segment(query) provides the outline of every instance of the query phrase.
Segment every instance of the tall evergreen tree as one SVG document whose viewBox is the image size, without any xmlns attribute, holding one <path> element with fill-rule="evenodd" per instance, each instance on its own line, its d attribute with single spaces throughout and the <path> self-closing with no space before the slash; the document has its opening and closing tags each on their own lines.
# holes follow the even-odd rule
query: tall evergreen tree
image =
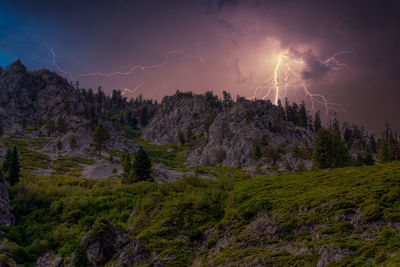
<svg viewBox="0 0 400 267">
<path fill-rule="evenodd" d="M 378 153 L 378 158 L 381 164 L 382 163 L 389 162 L 391 158 L 391 156 L 389 150 L 388 145 L 386 141 L 382 141 L 382 143 L 380 145 Z"/>
<path fill-rule="evenodd" d="M 2 170 L 3 174 L 6 174 L 10 165 L 10 160 L 12 152 L 11 149 L 7 148 L 4 161 L 3 160 Z"/>
<path fill-rule="evenodd" d="M 340 124 L 337 117 L 337 113 L 335 111 L 333 114 L 334 120 L 333 118 L 332 129 L 334 131 L 339 131 L 340 133 Z"/>
<path fill-rule="evenodd" d="M 262 155 L 262 153 L 260 148 L 256 143 L 254 146 L 254 154 L 253 156 L 255 160 L 257 160 L 261 159 Z"/>
<path fill-rule="evenodd" d="M 365 154 L 363 160 L 363 164 L 366 165 L 372 165 L 374 164 L 374 160 L 373 156 L 370 151 L 369 147 L 366 144 L 364 151 L 365 149 Z"/>
<path fill-rule="evenodd" d="M 5 176 L 6 180 L 8 180 L 11 185 L 13 185 L 19 181 L 19 174 L 20 168 L 18 156 L 18 152 L 16 147 L 14 147 L 11 153 L 9 164 L 9 166 L 8 168 Z"/>
<path fill-rule="evenodd" d="M 351 158 L 349 152 L 345 143 L 341 137 L 339 131 L 330 131 L 321 127 L 314 142 L 313 157 L 313 166 L 316 168 L 320 168 L 324 169 L 329 168 L 343 167 L 349 165 L 351 161 Z"/>
<path fill-rule="evenodd" d="M 139 120 L 142 127 L 144 127 L 148 124 L 149 118 L 148 110 L 147 106 L 144 106 L 141 111 L 139 116 Z"/>
<path fill-rule="evenodd" d="M 318 133 L 322 126 L 321 120 L 320 117 L 320 111 L 319 111 L 315 113 L 314 124 L 314 130 L 317 134 Z"/>
<path fill-rule="evenodd" d="M 332 157 L 331 136 L 329 131 L 321 127 L 318 131 L 317 136 L 314 141 L 313 156 L 312 158 L 314 167 L 320 169 L 318 168 L 324 169 L 329 168 L 332 166 L 332 162 L 331 157 Z"/>
<path fill-rule="evenodd" d="M 181 145 L 184 145 L 185 143 L 185 137 L 181 130 L 179 130 L 178 133 L 178 139 Z"/>
<path fill-rule="evenodd" d="M 308 126 L 308 116 L 305 103 L 304 101 L 300 104 L 299 113 L 299 126 L 301 126 L 307 128 Z"/>
<path fill-rule="evenodd" d="M 151 177 L 151 169 L 152 165 L 150 160 L 147 154 L 144 149 L 141 146 L 140 148 L 136 154 L 133 162 L 132 169 L 137 182 L 138 181 L 149 180 Z"/>
<path fill-rule="evenodd" d="M 94 132 L 92 137 L 96 150 L 98 150 L 100 157 L 101 155 L 101 153 L 102 147 L 106 141 L 110 139 L 111 136 L 110 135 L 106 128 L 103 126 L 101 122 L 100 122 L 96 128 Z"/>
</svg>

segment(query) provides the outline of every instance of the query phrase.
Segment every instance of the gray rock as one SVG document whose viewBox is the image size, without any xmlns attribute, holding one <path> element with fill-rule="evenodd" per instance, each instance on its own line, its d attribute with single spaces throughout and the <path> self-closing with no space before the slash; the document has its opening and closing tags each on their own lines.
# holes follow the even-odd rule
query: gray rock
<svg viewBox="0 0 400 267">
<path fill-rule="evenodd" d="M 216 105 L 214 99 L 209 99 L 204 95 L 197 95 L 190 93 L 178 93 L 174 95 L 164 97 L 155 115 L 144 129 L 142 136 L 145 139 L 150 141 L 155 144 L 167 144 L 173 142 L 178 141 L 178 132 L 181 131 L 184 135 L 191 124 L 193 136 L 205 135 L 205 131 L 204 126 L 211 113 L 220 111 L 220 107 Z"/>
<path fill-rule="evenodd" d="M 36 267 L 47 267 L 49 266 L 54 267 L 58 267 L 63 266 L 63 257 L 57 255 L 53 252 L 48 252 L 38 258 L 35 264 Z"/>
<path fill-rule="evenodd" d="M 112 177 L 112 176 L 120 174 L 122 172 L 122 168 L 120 162 L 115 162 L 117 161 L 110 162 L 109 160 L 101 159 L 94 163 L 95 164 L 85 166 L 81 176 L 85 178 L 95 179 Z M 113 173 L 114 168 L 118 172 L 114 173 Z"/>
<path fill-rule="evenodd" d="M 351 250 L 347 248 L 343 249 L 339 248 L 330 248 L 322 247 L 319 251 L 320 255 L 321 253 L 321 258 L 317 264 L 317 267 L 321 267 L 325 266 L 329 263 L 342 259 L 344 257 L 348 256 L 352 254 L 352 252 Z"/>
<path fill-rule="evenodd" d="M 290 122 L 282 121 L 278 130 L 271 129 L 271 125 L 274 124 L 278 114 L 278 108 L 266 101 L 255 101 L 241 100 L 224 112 L 219 113 L 209 130 L 208 141 L 205 146 L 200 147 L 192 152 L 188 157 L 191 166 L 195 166 L 220 163 L 224 166 L 239 166 L 254 165 L 258 163 L 253 158 L 255 144 L 259 145 L 261 149 L 282 146 L 285 148 L 285 158 L 290 159 L 291 148 L 295 146 L 303 147 L 306 143 L 311 144 L 313 141 L 313 133 L 301 127 L 296 127 Z M 263 139 L 269 144 L 263 144 Z"/>
</svg>

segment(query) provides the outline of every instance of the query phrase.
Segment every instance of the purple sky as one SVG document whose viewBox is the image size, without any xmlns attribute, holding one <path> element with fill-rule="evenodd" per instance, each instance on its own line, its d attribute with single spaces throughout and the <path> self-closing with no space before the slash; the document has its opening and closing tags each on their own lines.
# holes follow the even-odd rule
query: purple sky
<svg viewBox="0 0 400 267">
<path fill-rule="evenodd" d="M 56 70 L 48 49 L 54 48 L 58 65 L 75 76 L 84 73 L 126 72 L 134 66 L 154 66 L 154 68 L 136 69 L 128 75 L 78 77 L 82 88 L 97 88 L 100 84 L 106 91 L 139 88 L 134 92 L 125 95 L 134 97 L 142 93 L 145 97 L 161 99 L 164 95 L 173 93 L 177 90 L 200 92 L 211 90 L 217 93 L 227 89 L 234 97 L 238 94 L 247 97 L 268 97 L 274 102 L 276 85 L 281 89 L 279 98 L 284 98 L 285 77 L 289 80 L 286 95 L 291 101 L 305 101 L 311 106 L 310 98 L 304 94 L 304 84 L 311 93 L 324 95 L 330 101 L 340 104 L 345 111 L 339 111 L 340 119 L 363 125 L 367 128 L 382 129 L 385 120 L 390 120 L 396 129 L 400 128 L 400 63 L 399 6 L 398 1 L 303 1 L 273 0 L 269 1 L 211 0 L 186 1 L 182 0 L 137 1 L 0 1 L 0 64 L 3 68 L 19 57 L 30 69 L 47 68 Z M 274 74 L 280 54 L 282 61 L 274 84 Z M 324 106 L 317 103 L 314 108 L 324 110 Z M 332 58 L 328 59 L 340 51 L 349 51 Z M 255 91 L 260 84 L 264 86 L 255 95 Z M 287 72 L 287 63 L 294 72 Z M 271 86 L 273 90 L 265 96 Z"/>
</svg>

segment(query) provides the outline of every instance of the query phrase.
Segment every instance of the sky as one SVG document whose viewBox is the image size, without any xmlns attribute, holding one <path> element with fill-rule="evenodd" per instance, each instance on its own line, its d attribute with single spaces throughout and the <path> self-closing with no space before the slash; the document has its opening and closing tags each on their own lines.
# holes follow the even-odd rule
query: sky
<svg viewBox="0 0 400 267">
<path fill-rule="evenodd" d="M 136 97 L 141 93 L 144 97 L 161 100 L 163 96 L 172 94 L 177 90 L 200 93 L 211 90 L 218 94 L 225 90 L 233 96 L 240 95 L 248 98 L 269 99 L 274 103 L 279 99 L 300 102 L 304 100 L 312 111 L 321 110 L 324 115 L 329 111 L 338 113 L 340 120 L 363 125 L 368 129 L 382 130 L 385 120 L 389 120 L 395 128 L 400 129 L 400 33 L 400 1 L 346 0 L 325 1 L 257 0 L 208 0 L 84 1 L 44 1 L 40 0 L 20 1 L 0 1 L 0 66 L 4 68 L 18 58 L 31 70 L 46 68 L 55 71 L 73 81 L 79 80 L 80 87 L 95 89 L 101 85 L 106 92 L 116 89 L 121 89 L 126 97 Z"/>
</svg>

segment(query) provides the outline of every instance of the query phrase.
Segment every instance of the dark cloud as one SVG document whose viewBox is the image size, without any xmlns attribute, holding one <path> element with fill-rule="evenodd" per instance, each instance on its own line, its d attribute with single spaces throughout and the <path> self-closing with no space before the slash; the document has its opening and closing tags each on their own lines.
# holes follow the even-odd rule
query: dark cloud
<svg viewBox="0 0 400 267">
<path fill-rule="evenodd" d="M 301 71 L 302 78 L 307 80 L 310 79 L 317 79 L 322 77 L 326 74 L 332 69 L 330 65 L 324 62 L 320 59 L 313 55 L 311 50 L 309 50 L 303 54 L 302 57 L 306 67 Z"/>
<path fill-rule="evenodd" d="M 241 84 L 246 84 L 252 81 L 252 75 L 251 71 L 247 77 L 246 77 L 243 75 L 240 67 L 239 58 L 236 58 L 234 61 L 234 68 L 236 76 L 236 83 Z"/>
</svg>

